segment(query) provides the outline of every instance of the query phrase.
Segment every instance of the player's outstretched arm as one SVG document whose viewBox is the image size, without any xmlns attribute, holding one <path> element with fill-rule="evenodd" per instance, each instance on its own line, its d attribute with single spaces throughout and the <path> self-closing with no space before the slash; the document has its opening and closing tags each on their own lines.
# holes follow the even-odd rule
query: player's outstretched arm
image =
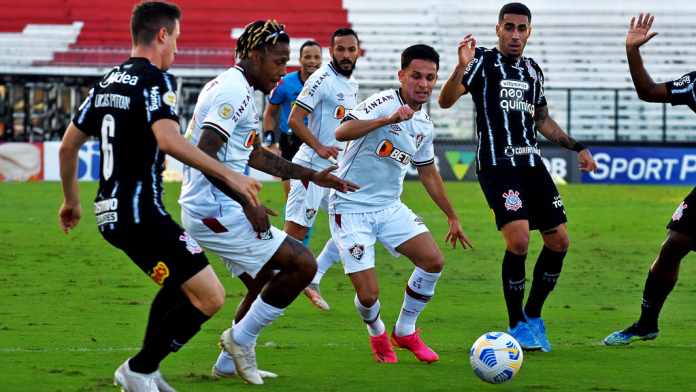
<svg viewBox="0 0 696 392">
<path fill-rule="evenodd" d="M 160 149 L 185 164 L 199 170 L 209 178 L 214 178 L 218 183 L 214 185 L 224 192 L 228 190 L 231 194 L 239 195 L 246 202 L 255 206 L 259 206 L 258 195 L 262 185 L 256 180 L 233 171 L 226 167 L 218 161 L 191 144 L 180 134 L 178 122 L 168 119 L 162 119 L 157 121 L 151 126 Z"/>
<path fill-rule="evenodd" d="M 445 241 L 455 248 L 457 242 L 461 243 L 463 248 L 473 248 L 472 244 L 464 232 L 457 216 L 447 196 L 443 181 L 434 164 L 417 167 L 420 179 L 431 198 L 445 214 L 447 216 L 449 228 L 446 236 Z"/>
<path fill-rule="evenodd" d="M 659 33 L 650 31 L 654 20 L 654 16 L 642 13 L 637 17 L 632 17 L 626 39 L 626 49 L 628 62 L 631 75 L 637 94 L 641 100 L 649 102 L 668 102 L 668 94 L 665 84 L 656 84 L 651 77 L 645 68 L 643 62 L 640 52 L 640 47 Z"/>
<path fill-rule="evenodd" d="M 443 86 L 438 99 L 439 106 L 444 109 L 452 107 L 460 97 L 467 93 L 466 87 L 462 84 L 462 80 L 465 74 L 469 63 L 474 59 L 476 46 L 476 40 L 471 34 L 467 34 L 458 46 L 458 62 L 449 78 Z"/>
<path fill-rule="evenodd" d="M 67 128 L 60 146 L 59 155 L 60 173 L 64 199 L 59 211 L 59 217 L 61 229 L 66 233 L 77 225 L 81 217 L 81 209 L 77 176 L 78 156 L 81 147 L 90 137 L 71 122 Z"/>
<path fill-rule="evenodd" d="M 254 149 L 251 154 L 249 160 L 249 166 L 277 177 L 284 179 L 298 179 L 312 182 L 323 187 L 332 188 L 344 192 L 356 191 L 360 187 L 348 181 L 342 179 L 331 174 L 331 172 L 337 169 L 337 166 L 332 166 L 319 172 L 290 162 L 261 146 L 257 138 L 254 142 Z"/>
<path fill-rule="evenodd" d="M 325 159 L 334 158 L 336 160 L 341 149 L 335 146 L 325 146 L 314 136 L 309 128 L 304 123 L 305 118 L 309 115 L 308 111 L 298 105 L 294 105 L 288 119 L 288 124 L 298 138 L 299 138 L 316 152 L 320 156 Z"/>
<path fill-rule="evenodd" d="M 340 126 L 335 131 L 337 141 L 349 141 L 361 138 L 362 137 L 372 131 L 385 125 L 394 124 L 408 120 L 412 118 L 415 112 L 407 105 L 402 105 L 395 111 L 391 115 L 371 120 L 362 120 L 355 118 L 350 115 L 346 117 Z"/>
<path fill-rule="evenodd" d="M 540 133 L 546 137 L 550 141 L 563 147 L 578 153 L 578 157 L 580 169 L 584 171 L 594 171 L 597 166 L 588 148 L 571 137 L 561 129 L 561 128 L 549 115 L 547 106 L 537 107 L 535 114 L 535 124 Z"/>
</svg>

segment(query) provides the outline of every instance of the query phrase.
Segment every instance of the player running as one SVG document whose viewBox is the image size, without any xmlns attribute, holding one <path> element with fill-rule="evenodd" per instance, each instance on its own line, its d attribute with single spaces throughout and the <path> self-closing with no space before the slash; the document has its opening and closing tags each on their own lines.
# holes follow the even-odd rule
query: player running
<svg viewBox="0 0 696 392">
<path fill-rule="evenodd" d="M 565 133 L 549 115 L 544 90 L 544 77 L 540 67 L 533 59 L 523 56 L 524 49 L 532 30 L 530 9 L 520 3 L 510 3 L 501 8 L 497 25 L 498 47 L 493 49 L 477 48 L 475 38 L 468 34 L 458 46 L 458 63 L 439 95 L 439 103 L 442 108 L 449 108 L 464 94 L 471 93 L 476 109 L 476 121 L 478 141 L 476 160 L 479 183 L 490 207 L 495 214 L 496 224 L 507 244 L 502 266 L 503 291 L 509 319 L 509 331 L 526 350 L 551 350 L 541 313 L 544 302 L 556 285 L 569 244 L 565 211 L 561 197 L 542 161 L 536 137 L 536 129 L 549 140 L 563 147 L 577 152 L 581 170 L 592 171 L 597 167 L 588 149 Z M 536 263 L 531 291 L 523 310 L 525 283 L 525 260 L 527 256 L 530 230 L 540 230 L 544 245 Z"/>
<path fill-rule="evenodd" d="M 693 249 L 696 236 L 696 212 L 692 211 L 696 203 L 696 188 L 694 188 L 678 206 L 667 226 L 668 233 L 659 253 L 649 270 L 644 288 L 640 316 L 636 322 L 623 330 L 612 333 L 602 341 L 608 346 L 625 345 L 638 340 L 653 340 L 659 335 L 658 318 L 663 305 L 676 283 L 682 259 Z M 632 17 L 626 40 L 627 57 L 632 79 L 639 99 L 649 102 L 668 102 L 674 105 L 686 105 L 696 113 L 696 98 L 693 93 L 696 82 L 696 71 L 687 74 L 676 80 L 665 83 L 655 83 L 644 67 L 639 48 L 658 33 L 650 30 L 654 21 L 654 16 L 641 14 L 636 18 Z"/>
<path fill-rule="evenodd" d="M 357 35 L 352 29 L 340 28 L 333 33 L 330 46 L 331 62 L 323 66 L 308 79 L 290 114 L 289 125 L 295 133 L 304 143 L 293 159 L 293 163 L 316 170 L 321 170 L 331 165 L 339 157 L 344 145 L 336 140 L 335 131 L 343 117 L 354 107 L 357 101 L 358 84 L 352 76 L 359 53 L 359 40 Z M 305 238 L 307 232 L 314 224 L 318 208 L 327 209 L 328 189 L 300 180 L 291 180 L 291 187 L 286 206 L 286 220 L 284 230 L 291 236 L 301 241 Z M 329 239 L 317 258 L 318 270 L 310 285 L 305 289 L 305 293 L 314 305 L 323 310 L 329 310 L 330 306 L 321 296 L 319 288 L 320 281 L 324 274 L 340 257 L 333 240 Z M 305 125 L 305 118 L 309 118 L 309 126 Z"/>
<path fill-rule="evenodd" d="M 262 373 L 257 369 L 255 349 L 256 340 L 262 329 L 282 314 L 284 310 L 309 283 L 316 272 L 316 263 L 311 253 L 300 243 L 269 224 L 268 211 L 263 205 L 252 205 L 245 198 L 233 195 L 229 197 L 216 189 L 217 180 L 186 165 L 180 198 L 183 226 L 201 245 L 220 256 L 231 273 L 241 278 L 250 290 L 238 310 L 233 326 L 222 333 L 221 341 L 224 351 L 218 358 L 213 370 L 214 375 L 231 375 L 234 371 L 250 384 L 263 384 Z M 291 163 L 262 147 L 256 133 L 259 128 L 259 118 L 254 99 L 254 88 L 268 94 L 285 73 L 289 54 L 289 38 L 283 26 L 272 20 L 249 23 L 237 42 L 237 64 L 206 84 L 199 96 L 187 134 L 193 144 L 237 172 L 244 173 L 247 165 L 281 178 L 293 178 L 344 191 L 355 190 L 355 186 L 330 174 L 336 167 L 330 166 L 319 172 Z"/>
<path fill-rule="evenodd" d="M 81 211 L 77 178 L 78 152 L 89 137 L 99 137 L 101 149 L 100 182 L 94 206 L 97 224 L 102 235 L 109 243 L 123 251 L 161 288 L 152 302 L 143 345 L 139 352 L 119 366 L 114 375 L 114 383 L 129 392 L 170 392 L 175 390 L 165 382 L 159 371 L 159 364 L 169 353 L 177 351 L 198 332 L 203 324 L 223 306 L 225 296 L 224 289 L 197 243 L 165 211 L 162 201 L 162 173 L 166 153 L 216 179 L 222 190 L 240 195 L 252 206 L 258 205 L 256 195 L 261 186 L 256 181 L 233 172 L 191 145 L 181 136 L 176 108 L 176 81 L 167 71 L 174 59 L 181 15 L 177 5 L 159 2 L 146 2 L 135 6 L 131 18 L 132 50 L 130 59 L 111 70 L 95 84 L 66 131 L 60 149 L 60 168 L 64 199 L 59 215 L 62 228 L 66 233 L 80 222 Z"/>
<path fill-rule="evenodd" d="M 374 94 L 355 108 L 336 131 L 336 139 L 349 142 L 345 155 L 341 159 L 338 175 L 347 180 L 361 182 L 361 189 L 350 194 L 331 191 L 330 204 L 330 221 L 332 237 L 338 245 L 345 272 L 356 290 L 355 307 L 367 326 L 370 344 L 376 362 L 394 363 L 398 361 L 391 344 L 410 350 L 421 361 L 430 363 L 438 360 L 439 356 L 422 341 L 415 327 L 419 315 L 433 295 L 444 264 L 443 256 L 422 219 L 416 215 L 400 200 L 405 174 L 412 162 L 417 167 L 420 179 L 432 199 L 447 216 L 449 228 L 445 240 L 455 247 L 458 240 L 464 248 L 471 246 L 447 197 L 442 180 L 434 164 L 433 123 L 422 107 L 429 99 L 437 79 L 440 55 L 428 45 L 415 45 L 403 50 L 401 57 L 401 69 L 398 73 L 400 89 L 391 89 Z M 375 243 L 378 239 L 395 257 L 402 253 L 416 266 L 406 286 L 402 309 L 391 335 L 391 343 L 380 315 L 379 291 L 375 266 Z"/>
<path fill-rule="evenodd" d="M 315 41 L 308 40 L 301 45 L 299 54 L 300 70 L 288 74 L 282 78 L 278 85 L 269 96 L 267 105 L 263 115 L 263 143 L 275 152 L 280 148 L 280 155 L 286 160 L 291 161 L 301 146 L 302 142 L 288 125 L 288 118 L 292 107 L 307 80 L 321 65 L 322 60 L 321 53 L 321 46 Z M 282 180 L 286 200 L 290 189 L 290 184 L 288 180 Z M 276 141 L 276 128 L 281 132 Z"/>
</svg>

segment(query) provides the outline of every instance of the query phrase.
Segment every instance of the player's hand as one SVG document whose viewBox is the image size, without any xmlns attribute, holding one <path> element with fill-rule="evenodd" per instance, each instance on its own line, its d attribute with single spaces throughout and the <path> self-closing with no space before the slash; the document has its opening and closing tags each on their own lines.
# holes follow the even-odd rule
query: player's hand
<svg viewBox="0 0 696 392">
<path fill-rule="evenodd" d="M 267 232 L 270 228 L 270 223 L 268 215 L 274 216 L 278 216 L 278 213 L 260 204 L 256 206 L 252 206 L 251 204 L 247 204 L 243 209 L 244 213 L 251 224 L 254 230 L 258 233 L 263 233 Z"/>
<path fill-rule="evenodd" d="M 395 112 L 390 115 L 388 119 L 389 124 L 395 124 L 401 122 L 406 121 L 411 119 L 415 113 L 411 107 L 407 105 L 403 105 L 398 108 Z"/>
<path fill-rule="evenodd" d="M 640 47 L 659 33 L 650 31 L 654 20 L 654 16 L 650 14 L 645 14 L 641 13 L 636 21 L 636 16 L 631 18 L 630 27 L 626 39 L 626 47 Z"/>
<path fill-rule="evenodd" d="M 68 203 L 64 202 L 61 206 L 59 210 L 59 222 L 62 230 L 67 234 L 69 230 L 77 226 L 80 220 L 81 216 L 81 207 L 79 202 L 75 203 Z"/>
<path fill-rule="evenodd" d="M 467 34 L 463 39 L 458 45 L 458 66 L 462 67 L 466 67 L 472 61 L 475 56 L 475 51 L 477 42 L 472 34 Z"/>
<path fill-rule="evenodd" d="M 260 182 L 250 177 L 234 172 L 229 172 L 233 175 L 226 178 L 226 185 L 240 193 L 245 197 L 249 204 L 255 207 L 259 206 L 258 194 L 262 187 Z"/>
<path fill-rule="evenodd" d="M 456 248 L 457 241 L 461 244 L 464 249 L 473 248 L 473 246 L 463 230 L 460 223 L 457 219 L 448 219 L 449 230 L 444 240 L 451 245 L 453 249 Z"/>
<path fill-rule="evenodd" d="M 312 175 L 311 181 L 316 184 L 323 187 L 336 189 L 341 192 L 351 192 L 355 191 L 360 188 L 357 184 L 342 179 L 331 174 L 332 171 L 336 170 L 338 166 L 333 165 L 323 170 L 316 172 Z"/>
<path fill-rule="evenodd" d="M 266 148 L 274 154 L 278 156 L 281 156 L 281 152 L 277 143 L 275 143 L 271 145 L 266 147 Z"/>
<path fill-rule="evenodd" d="M 593 157 L 588 149 L 582 149 L 578 154 L 578 158 L 580 170 L 588 172 L 593 172 L 597 169 L 597 165 Z"/>
<path fill-rule="evenodd" d="M 319 147 L 315 149 L 315 152 L 320 156 L 325 159 L 328 159 L 332 158 L 337 159 L 339 154 L 342 149 L 338 147 L 334 146 L 328 146 L 320 145 Z"/>
</svg>

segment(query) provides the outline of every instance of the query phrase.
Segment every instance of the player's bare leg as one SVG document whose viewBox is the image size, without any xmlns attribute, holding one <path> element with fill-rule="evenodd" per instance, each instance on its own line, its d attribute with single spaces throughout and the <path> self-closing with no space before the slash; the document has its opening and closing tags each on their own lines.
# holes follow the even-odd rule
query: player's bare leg
<svg viewBox="0 0 696 392">
<path fill-rule="evenodd" d="M 408 280 L 404 295 L 404 299 L 400 314 L 392 334 L 392 343 L 396 346 L 408 349 L 421 361 L 431 363 L 439 359 L 438 354 L 423 342 L 416 327 L 416 322 L 420 314 L 434 294 L 436 285 L 444 265 L 444 258 L 430 232 L 426 232 L 413 237 L 396 248 L 397 251 L 410 259 L 416 267 Z"/>
<path fill-rule="evenodd" d="M 359 314 L 365 323 L 368 330 L 370 345 L 375 361 L 381 363 L 397 363 L 397 357 L 393 350 L 384 324 L 380 316 L 380 309 L 378 280 L 374 268 L 369 269 L 349 274 L 348 275 L 356 292 L 354 303 Z"/>
<path fill-rule="evenodd" d="M 311 283 L 304 289 L 304 293 L 313 305 L 319 309 L 326 311 L 330 309 L 330 305 L 323 299 L 319 286 L 324 273 L 329 269 L 334 262 L 340 258 L 337 248 L 331 239 L 329 240 L 322 251 L 317 258 L 318 270 L 317 274 L 313 278 Z M 309 231 L 309 228 L 291 221 L 286 221 L 284 231 L 290 236 L 302 242 Z"/>
<path fill-rule="evenodd" d="M 656 259 L 651 266 L 645 283 L 641 308 L 641 314 L 639 320 L 624 330 L 614 332 L 604 339 L 605 345 L 626 345 L 637 340 L 653 340 L 659 335 L 658 321 L 660 312 L 665 301 L 677 282 L 681 261 L 688 253 L 696 248 L 696 242 L 690 237 L 682 233 L 670 229 L 668 235 L 662 246 Z"/>
<path fill-rule="evenodd" d="M 262 275 L 274 270 L 278 271 L 263 288 L 259 296 L 255 299 L 247 312 L 232 329 L 225 330 L 221 338 L 221 343 L 223 347 L 233 358 L 239 375 L 246 381 L 253 384 L 262 384 L 263 380 L 257 369 L 255 347 L 257 338 L 262 328 L 269 324 L 283 313 L 285 309 L 309 283 L 316 272 L 316 263 L 311 253 L 297 241 L 288 237 L 265 266 L 258 273 Z"/>
</svg>

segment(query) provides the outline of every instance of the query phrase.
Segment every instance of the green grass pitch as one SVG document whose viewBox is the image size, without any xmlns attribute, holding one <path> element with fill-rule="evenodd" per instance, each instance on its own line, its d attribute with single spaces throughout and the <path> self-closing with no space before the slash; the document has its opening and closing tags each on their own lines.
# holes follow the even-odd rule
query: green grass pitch
<svg viewBox="0 0 696 392">
<path fill-rule="evenodd" d="M 665 235 L 664 225 L 689 188 L 568 185 L 560 188 L 568 212 L 571 246 L 559 284 L 546 305 L 544 315 L 554 351 L 550 353 L 528 353 L 520 374 L 506 385 L 486 385 L 474 376 L 467 361 L 470 345 L 482 333 L 507 327 L 499 271 L 504 246 L 477 183 L 450 183 L 446 186 L 464 227 L 476 247 L 473 251 L 451 250 L 443 245 L 446 221 L 418 183 L 406 183 L 403 200 L 424 218 L 444 251 L 447 263 L 434 298 L 418 320 L 425 340 L 440 354 L 441 361 L 431 365 L 420 364 L 408 352 L 398 351 L 399 364 L 382 366 L 371 360 L 366 331 L 354 308 L 352 287 L 338 265 L 329 271 L 321 287 L 333 310 L 321 314 L 302 296 L 286 310 L 286 314 L 261 333 L 258 350 L 260 367 L 279 373 L 281 377 L 256 388 L 237 380 L 213 380 L 208 374 L 218 352 L 217 343 L 220 332 L 229 326 L 232 314 L 245 289 L 238 280 L 229 277 L 215 255 L 208 256 L 227 289 L 226 305 L 184 349 L 165 360 L 161 371 L 179 391 L 229 391 L 233 390 L 310 391 L 692 391 L 696 346 L 696 268 L 688 256 L 682 265 L 680 281 L 664 307 L 659 339 L 622 348 L 603 347 L 599 341 L 610 332 L 626 326 L 637 317 L 644 279 Z M 134 353 L 141 342 L 149 305 L 157 287 L 121 252 L 109 246 L 97 232 L 90 206 L 97 184 L 81 183 L 83 219 L 76 231 L 64 236 L 57 226 L 57 212 L 61 199 L 59 183 L 1 183 L 0 192 L 0 391 L 112 391 L 112 372 L 126 358 Z M 394 259 L 378 246 L 377 265 L 381 287 L 382 316 L 389 330 L 393 327 L 412 266 L 405 258 Z M 266 184 L 262 192 L 264 203 L 281 212 L 283 205 L 280 184 Z M 316 253 L 328 236 L 327 216 L 320 215 L 311 246 Z M 178 221 L 178 184 L 166 184 L 166 206 Z M 537 233 L 532 236 L 526 274 L 529 278 L 541 244 Z"/>
</svg>

